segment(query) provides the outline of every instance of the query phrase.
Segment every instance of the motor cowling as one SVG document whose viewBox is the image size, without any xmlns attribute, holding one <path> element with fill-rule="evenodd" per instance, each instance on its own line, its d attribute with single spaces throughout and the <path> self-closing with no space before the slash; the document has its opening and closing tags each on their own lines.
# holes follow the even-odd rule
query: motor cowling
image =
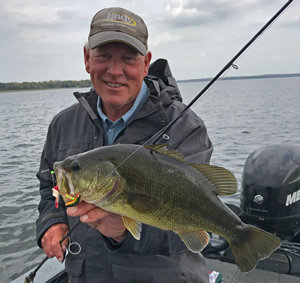
<svg viewBox="0 0 300 283">
<path fill-rule="evenodd" d="M 300 230 L 300 146 L 288 144 L 279 144 L 261 147 L 253 151 L 246 160 L 242 176 L 240 206 L 243 217 L 247 222 L 276 235 L 283 240 L 290 240 L 296 236 Z"/>
</svg>

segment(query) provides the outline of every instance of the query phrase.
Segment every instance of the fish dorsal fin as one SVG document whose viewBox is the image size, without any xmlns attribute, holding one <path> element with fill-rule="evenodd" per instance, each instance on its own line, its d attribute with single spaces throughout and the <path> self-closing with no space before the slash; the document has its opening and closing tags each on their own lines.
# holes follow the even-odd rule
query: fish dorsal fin
<svg viewBox="0 0 300 283">
<path fill-rule="evenodd" d="M 177 233 L 180 238 L 185 244 L 189 250 L 196 253 L 201 251 L 206 247 L 210 240 L 209 234 L 205 231 L 203 230 L 199 230 L 201 231 L 175 231 L 173 232 Z"/>
<path fill-rule="evenodd" d="M 184 156 L 180 154 L 177 150 L 169 150 L 166 148 L 167 144 L 156 144 L 152 145 L 145 145 L 144 147 L 152 151 L 154 151 L 160 154 L 162 154 L 173 158 L 177 160 L 183 162 L 187 162 L 184 160 Z"/>
<path fill-rule="evenodd" d="M 219 196 L 225 196 L 235 194 L 237 191 L 237 182 L 235 176 L 228 170 L 222 167 L 215 166 L 207 164 L 200 164 L 188 163 L 195 168 L 209 180 L 215 187 Z"/>
<path fill-rule="evenodd" d="M 122 219 L 124 224 L 126 228 L 132 235 L 136 240 L 140 240 L 141 233 L 142 229 L 142 224 L 131 218 L 124 216 L 122 216 Z"/>
</svg>

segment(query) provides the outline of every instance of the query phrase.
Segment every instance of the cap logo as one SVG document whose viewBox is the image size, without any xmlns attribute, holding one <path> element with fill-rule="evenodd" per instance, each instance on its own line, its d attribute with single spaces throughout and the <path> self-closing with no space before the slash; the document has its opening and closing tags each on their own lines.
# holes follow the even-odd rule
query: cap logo
<svg viewBox="0 0 300 283">
<path fill-rule="evenodd" d="M 108 13 L 107 18 L 105 21 L 107 21 L 121 23 L 133 26 L 136 26 L 136 22 L 131 18 L 125 14 L 121 13 Z"/>
</svg>

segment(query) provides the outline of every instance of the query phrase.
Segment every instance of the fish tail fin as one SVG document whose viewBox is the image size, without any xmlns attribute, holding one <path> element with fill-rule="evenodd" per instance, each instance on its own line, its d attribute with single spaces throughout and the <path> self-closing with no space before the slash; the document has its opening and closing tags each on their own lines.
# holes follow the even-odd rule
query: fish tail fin
<svg viewBox="0 0 300 283">
<path fill-rule="evenodd" d="M 239 240 L 233 240 L 229 241 L 230 247 L 233 254 L 235 258 L 236 264 L 242 272 L 248 272 L 252 270 L 257 265 L 258 261 L 268 257 L 271 253 L 279 247 L 281 243 L 281 240 L 273 235 L 258 228 L 251 225 L 243 224 L 243 227 L 240 232 Z"/>
</svg>

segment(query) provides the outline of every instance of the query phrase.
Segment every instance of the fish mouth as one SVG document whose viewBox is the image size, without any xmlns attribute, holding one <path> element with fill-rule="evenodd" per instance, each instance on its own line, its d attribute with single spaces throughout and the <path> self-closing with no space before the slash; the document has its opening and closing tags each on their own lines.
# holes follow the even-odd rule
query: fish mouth
<svg viewBox="0 0 300 283">
<path fill-rule="evenodd" d="M 75 188 L 74 184 L 72 180 L 72 173 L 65 169 L 63 167 L 60 162 L 56 162 L 53 166 L 54 171 L 56 175 L 57 181 L 57 185 L 59 190 L 59 194 L 63 197 L 65 201 L 69 201 L 70 199 L 77 198 L 79 194 L 75 192 Z M 88 202 L 92 202 L 88 199 L 95 193 L 96 189 L 96 185 L 92 186 L 90 186 L 84 190 L 80 192 L 81 200 L 84 200 Z"/>
<path fill-rule="evenodd" d="M 74 187 L 70 173 L 69 173 L 63 169 L 63 168 L 60 164 L 56 162 L 53 167 L 57 178 L 57 183 L 59 190 L 60 194 L 66 194 L 73 197 L 74 195 L 75 197 L 75 191 Z"/>
<path fill-rule="evenodd" d="M 80 202 L 80 198 L 81 196 L 79 193 L 76 197 L 74 186 L 72 181 L 71 174 L 64 170 L 60 163 L 55 163 L 53 167 L 57 178 L 57 182 L 58 192 L 63 198 L 65 203 L 65 207 L 70 207 L 75 206 Z M 56 206 L 57 204 L 58 198 L 56 194 L 52 195 L 56 197 Z"/>
</svg>

